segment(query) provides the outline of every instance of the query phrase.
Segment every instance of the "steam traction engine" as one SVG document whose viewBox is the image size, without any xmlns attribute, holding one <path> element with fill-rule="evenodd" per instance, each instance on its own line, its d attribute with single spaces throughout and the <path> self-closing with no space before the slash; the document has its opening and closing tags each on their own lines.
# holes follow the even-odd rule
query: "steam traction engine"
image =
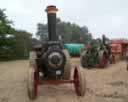
<svg viewBox="0 0 128 102">
<path fill-rule="evenodd" d="M 46 10 L 48 17 L 48 27 L 49 37 L 49 41 L 43 42 L 42 44 L 35 47 L 34 48 L 32 52 L 30 52 L 30 65 L 28 73 L 28 85 L 27 83 L 28 89 L 28 94 L 30 99 L 34 99 L 37 97 L 38 93 L 38 86 L 41 85 L 47 85 L 45 84 L 55 85 L 67 83 L 73 83 L 75 88 L 75 90 L 78 96 L 83 96 L 85 93 L 85 84 L 86 84 L 84 75 L 80 66 L 75 66 L 75 68 L 73 68 L 73 78 L 71 78 L 71 69 L 70 56 L 68 52 L 63 48 L 63 44 L 59 41 L 57 36 L 56 33 L 56 12 L 59 10 L 54 6 L 48 6 Z"/>
<path fill-rule="evenodd" d="M 97 67 L 97 66 L 101 68 L 105 68 L 108 64 L 108 63 L 112 63 L 112 57 L 113 59 L 111 52 L 110 46 L 106 44 L 106 39 L 104 35 L 103 34 L 102 41 L 100 44 L 96 45 L 94 44 L 96 43 L 89 43 L 87 47 L 83 49 L 82 48 L 81 55 L 81 65 L 86 68 L 86 67 L 88 68 Z M 93 46 L 94 45 L 96 46 Z"/>
</svg>

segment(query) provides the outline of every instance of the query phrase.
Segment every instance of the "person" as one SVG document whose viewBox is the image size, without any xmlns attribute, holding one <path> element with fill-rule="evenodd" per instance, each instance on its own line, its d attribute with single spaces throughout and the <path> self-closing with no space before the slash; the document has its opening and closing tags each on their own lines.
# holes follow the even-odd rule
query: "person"
<svg viewBox="0 0 128 102">
<path fill-rule="evenodd" d="M 126 50 L 126 59 L 127 69 L 128 71 L 128 47 Z"/>
</svg>

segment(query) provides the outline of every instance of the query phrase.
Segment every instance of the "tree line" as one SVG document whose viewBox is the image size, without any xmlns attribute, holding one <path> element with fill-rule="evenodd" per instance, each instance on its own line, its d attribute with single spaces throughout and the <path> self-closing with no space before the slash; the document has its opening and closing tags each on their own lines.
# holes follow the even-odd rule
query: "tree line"
<svg viewBox="0 0 128 102">
<path fill-rule="evenodd" d="M 86 26 L 81 27 L 74 23 L 67 22 L 59 20 L 61 19 L 59 18 L 57 18 L 57 34 L 58 36 L 61 35 L 64 42 L 67 43 L 83 43 L 85 44 L 89 41 L 93 39 L 91 34 Z M 37 26 L 37 31 L 36 35 L 41 39 L 39 40 L 48 40 L 48 25 L 46 24 L 38 23 Z"/>
<path fill-rule="evenodd" d="M 20 30 L 18 30 L 12 27 L 13 22 L 10 20 L 8 20 L 8 18 L 6 14 L 5 15 L 5 11 L 4 9 L 0 9 L 0 60 L 6 60 L 19 59 L 23 59 L 28 57 L 28 54 L 31 46 L 32 34 L 26 31 Z"/>
</svg>

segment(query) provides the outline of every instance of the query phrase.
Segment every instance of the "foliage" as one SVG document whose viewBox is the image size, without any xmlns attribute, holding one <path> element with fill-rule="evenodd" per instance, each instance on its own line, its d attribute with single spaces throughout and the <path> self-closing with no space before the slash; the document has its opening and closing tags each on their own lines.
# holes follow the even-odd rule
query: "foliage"
<svg viewBox="0 0 128 102">
<path fill-rule="evenodd" d="M 45 40 L 49 39 L 48 38 L 48 29 L 47 24 L 43 24 L 39 23 L 37 26 L 37 31 L 38 29 L 37 36 L 41 37 L 40 38 L 40 39 Z"/>
<path fill-rule="evenodd" d="M 29 33 L 25 31 L 21 30 L 17 30 L 14 32 L 15 38 L 15 42 L 13 46 L 15 50 L 13 51 L 15 51 L 15 55 L 17 56 L 15 56 L 18 60 L 18 58 L 22 59 L 23 58 L 27 58 L 29 56 L 29 52 L 31 48 L 32 35 Z"/>
<path fill-rule="evenodd" d="M 81 43 L 85 43 L 85 45 L 88 41 L 92 40 L 92 36 L 89 32 L 87 27 L 86 26 L 82 27 L 78 26 L 78 25 L 73 23 L 61 21 L 58 17 L 57 22 L 57 35 L 61 35 L 63 39 L 64 42 L 68 42 L 71 43 L 69 42 Z M 37 25 L 38 27 L 36 36 L 37 34 L 38 38 L 39 36 L 41 40 L 47 40 L 48 38 L 48 29 L 47 24 L 42 24 L 40 23 Z"/>
<path fill-rule="evenodd" d="M 31 46 L 30 47 L 31 43 L 31 34 L 25 31 L 19 30 L 14 29 L 12 26 L 12 21 L 8 20 L 6 14 L 5 15 L 5 10 L 1 9 L 0 10 L 0 60 L 6 60 L 15 59 L 19 59 L 28 57 L 28 53 Z"/>
</svg>

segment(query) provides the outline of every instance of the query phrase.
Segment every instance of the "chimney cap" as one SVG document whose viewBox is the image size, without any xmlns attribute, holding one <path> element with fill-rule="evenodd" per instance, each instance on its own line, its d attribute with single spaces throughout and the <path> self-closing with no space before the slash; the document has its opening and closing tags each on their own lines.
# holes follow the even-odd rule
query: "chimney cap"
<svg viewBox="0 0 128 102">
<path fill-rule="evenodd" d="M 48 5 L 45 11 L 48 13 L 55 13 L 59 10 L 55 7 L 57 6 L 51 5 L 49 7 Z"/>
</svg>

